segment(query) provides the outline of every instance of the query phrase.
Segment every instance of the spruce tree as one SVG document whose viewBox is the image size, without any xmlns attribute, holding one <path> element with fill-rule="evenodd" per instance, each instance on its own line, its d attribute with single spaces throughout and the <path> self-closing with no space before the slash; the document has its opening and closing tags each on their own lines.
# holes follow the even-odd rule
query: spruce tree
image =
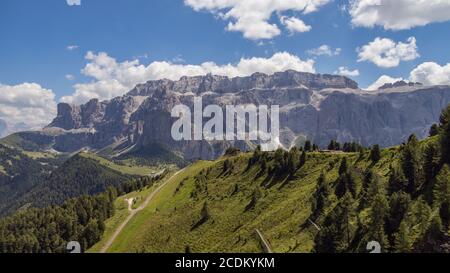
<svg viewBox="0 0 450 273">
<path fill-rule="evenodd" d="M 370 221 L 368 233 L 370 240 L 376 241 L 380 243 L 383 249 L 385 249 L 389 246 L 385 230 L 386 219 L 388 214 L 389 209 L 389 205 L 387 200 L 385 194 L 379 192 L 374 198 L 371 207 Z"/>
<path fill-rule="evenodd" d="M 310 142 L 310 140 L 306 140 L 304 147 L 304 151 L 309 152 L 312 150 L 311 140 Z"/>
<path fill-rule="evenodd" d="M 435 136 L 439 134 L 439 126 L 437 124 L 433 124 L 430 129 L 429 134 L 430 138 L 431 137 Z"/>
<path fill-rule="evenodd" d="M 400 225 L 399 230 L 396 234 L 395 237 L 395 244 L 394 248 L 395 252 L 400 253 L 408 253 L 412 251 L 414 241 L 411 233 L 410 226 L 406 221 L 402 221 Z"/>
<path fill-rule="evenodd" d="M 434 186 L 433 193 L 433 207 L 438 208 L 442 221 L 443 225 L 447 228 L 449 227 L 450 213 L 450 168 L 446 163 L 442 168 L 436 178 L 436 182 Z"/>
<path fill-rule="evenodd" d="M 415 210 L 415 214 L 417 226 L 417 229 L 419 233 L 419 236 L 424 236 L 426 231 L 428 228 L 430 223 L 431 213 L 431 209 L 422 197 L 417 202 Z"/>
<path fill-rule="evenodd" d="M 303 167 L 306 163 L 307 157 L 307 155 L 305 151 L 304 150 L 301 154 L 299 162 L 299 168 Z"/>
<path fill-rule="evenodd" d="M 407 192 L 415 196 L 422 188 L 424 179 L 423 175 L 422 164 L 421 151 L 419 143 L 415 135 L 411 135 L 409 139 L 407 144 L 403 146 L 402 155 L 402 167 L 405 175 L 408 180 Z"/>
<path fill-rule="evenodd" d="M 425 148 L 424 157 L 424 169 L 425 181 L 426 185 L 430 185 L 431 184 L 438 173 L 440 168 L 440 157 L 439 148 L 436 143 L 431 143 Z"/>
<path fill-rule="evenodd" d="M 299 152 L 297 148 L 295 147 L 293 147 L 289 152 L 288 156 L 287 165 L 288 172 L 292 175 L 294 174 L 297 169 L 299 165 Z"/>
<path fill-rule="evenodd" d="M 394 192 L 391 196 L 389 202 L 389 215 L 388 219 L 387 230 L 388 234 L 393 234 L 397 232 L 403 219 L 404 219 L 407 212 L 410 207 L 411 201 L 410 195 L 403 192 Z"/>
<path fill-rule="evenodd" d="M 440 138 L 442 161 L 443 163 L 450 164 L 450 104 L 443 112 L 441 115 L 440 119 L 441 127 Z"/>
<path fill-rule="evenodd" d="M 347 159 L 348 158 L 344 157 L 341 162 L 338 173 L 340 174 L 338 175 L 343 175 L 343 174 L 348 172 L 348 168 Z"/>
<path fill-rule="evenodd" d="M 395 166 L 391 166 L 390 171 L 388 183 L 388 190 L 389 194 L 392 194 L 396 192 L 402 192 L 400 191 L 406 192 L 407 190 L 408 185 L 408 181 L 406 177 L 403 172 L 403 169 L 396 165 Z"/>
<path fill-rule="evenodd" d="M 317 188 L 313 196 L 312 205 L 313 218 L 316 219 L 323 213 L 324 209 L 327 205 L 328 204 L 328 200 L 331 190 L 328 181 L 327 181 L 325 173 L 322 172 L 317 182 Z"/>
<path fill-rule="evenodd" d="M 370 155 L 370 159 L 373 161 L 371 162 L 377 163 L 381 158 L 381 153 L 380 146 L 378 145 L 374 145 L 371 150 Z"/>
</svg>

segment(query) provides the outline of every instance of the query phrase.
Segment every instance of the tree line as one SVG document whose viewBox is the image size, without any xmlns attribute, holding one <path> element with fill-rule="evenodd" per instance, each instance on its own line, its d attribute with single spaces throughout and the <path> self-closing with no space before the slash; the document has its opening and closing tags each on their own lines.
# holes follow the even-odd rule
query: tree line
<svg viewBox="0 0 450 273">
<path fill-rule="evenodd" d="M 76 241 L 80 243 L 83 251 L 91 247 L 100 240 L 105 230 L 105 220 L 113 216 L 115 210 L 114 203 L 117 197 L 143 188 L 153 184 L 159 178 L 144 177 L 131 180 L 115 187 L 110 187 L 104 192 L 93 196 L 85 195 L 68 200 L 61 206 L 50 206 L 43 208 L 33 208 L 25 209 L 0 220 L 0 253 L 62 253 L 67 252 L 66 247 L 67 243 L 71 241 Z"/>
<path fill-rule="evenodd" d="M 317 187 L 313 197 L 311 217 L 321 228 L 316 237 L 315 244 L 315 252 L 364 252 L 367 242 L 376 241 L 380 243 L 384 252 L 450 252 L 449 228 L 450 206 L 450 105 L 444 111 L 440 119 L 440 125 L 433 125 L 430 131 L 431 138 L 422 145 L 414 135 L 410 136 L 407 142 L 400 147 L 400 159 L 398 163 L 393 162 L 390 167 L 387 181 L 383 181 L 382 177 L 373 171 L 373 167 L 382 157 L 378 146 L 373 146 L 369 157 L 372 163 L 366 170 L 362 172 L 353 168 L 346 158 L 341 159 L 338 179 L 330 182 L 324 172 L 317 181 Z M 335 197 L 338 201 L 336 205 L 332 205 Z"/>
</svg>

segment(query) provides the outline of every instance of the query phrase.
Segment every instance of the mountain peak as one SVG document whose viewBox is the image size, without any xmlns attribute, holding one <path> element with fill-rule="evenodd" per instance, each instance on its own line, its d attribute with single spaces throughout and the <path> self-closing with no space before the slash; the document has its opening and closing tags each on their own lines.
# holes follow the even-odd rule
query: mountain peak
<svg viewBox="0 0 450 273">
<path fill-rule="evenodd" d="M 249 76 L 229 78 L 231 77 L 209 74 L 201 76 L 186 77 L 188 76 L 181 77 L 178 81 L 166 80 L 168 79 L 149 81 L 144 84 L 138 85 L 128 94 L 134 96 L 138 95 L 143 96 L 148 96 L 157 91 L 163 91 L 170 90 L 175 92 L 184 93 L 191 92 L 197 94 L 206 92 L 227 93 L 236 93 L 244 90 L 259 89 L 286 88 L 306 88 L 314 90 L 319 90 L 328 88 L 343 89 L 349 88 L 352 89 L 358 89 L 358 84 L 354 81 L 343 76 L 323 74 L 316 74 L 291 70 L 287 70 L 283 72 L 277 72 L 271 75 L 258 72 Z"/>
<path fill-rule="evenodd" d="M 409 86 L 409 87 L 418 86 L 423 86 L 423 84 L 418 82 L 407 82 L 403 80 L 392 83 L 387 83 L 382 86 L 379 88 L 380 90 L 394 88 Z"/>
</svg>

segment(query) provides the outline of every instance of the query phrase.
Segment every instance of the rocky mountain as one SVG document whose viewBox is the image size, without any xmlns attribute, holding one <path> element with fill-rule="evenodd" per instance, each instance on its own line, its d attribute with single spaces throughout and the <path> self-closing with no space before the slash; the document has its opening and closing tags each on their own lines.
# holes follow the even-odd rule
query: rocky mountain
<svg viewBox="0 0 450 273">
<path fill-rule="evenodd" d="M 8 128 L 8 126 L 6 122 L 4 120 L 0 119 L 0 137 L 2 137 L 6 136 Z"/>
<path fill-rule="evenodd" d="M 321 146 L 326 146 L 332 138 L 340 142 L 355 141 L 367 146 L 374 144 L 388 146 L 401 144 L 412 132 L 421 138 L 426 136 L 431 125 L 439 120 L 439 116 L 442 110 L 450 101 L 450 86 L 423 86 L 419 84 L 398 83 L 384 86 L 378 91 L 367 91 L 359 89 L 357 83 L 343 76 L 325 75 L 287 71 L 270 75 L 258 73 L 248 77 L 231 78 L 211 75 L 193 77 L 183 77 L 178 81 L 163 80 L 153 81 L 138 85 L 126 95 L 107 101 L 92 100 L 81 106 L 63 103 L 59 104 L 57 117 L 44 130 L 37 132 L 23 132 L 10 137 L 32 149 L 52 149 L 62 152 L 72 152 L 82 149 L 90 149 L 113 156 L 124 156 L 135 153 L 146 153 L 151 155 L 155 150 L 190 160 L 201 158 L 212 159 L 220 156 L 227 147 L 234 145 L 244 149 L 254 145 L 244 141 L 238 141 L 231 143 L 220 141 L 174 141 L 171 136 L 171 128 L 176 119 L 171 117 L 171 111 L 174 106 L 181 103 L 193 108 L 193 96 L 202 96 L 203 105 L 216 104 L 221 106 L 243 104 L 280 105 L 280 144 L 287 148 L 301 143 L 306 139 L 310 139 Z"/>
</svg>

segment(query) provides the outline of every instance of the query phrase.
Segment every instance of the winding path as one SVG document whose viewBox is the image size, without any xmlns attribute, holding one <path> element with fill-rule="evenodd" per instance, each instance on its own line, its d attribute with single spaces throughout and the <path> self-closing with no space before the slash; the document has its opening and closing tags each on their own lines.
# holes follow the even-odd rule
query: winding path
<svg viewBox="0 0 450 273">
<path fill-rule="evenodd" d="M 111 237 L 108 240 L 105 245 L 101 248 L 100 253 L 106 253 L 106 251 L 110 248 L 112 244 L 123 229 L 128 223 L 135 215 L 136 213 L 144 209 L 150 202 L 155 196 L 157 194 L 171 181 L 172 181 L 174 177 L 184 170 L 184 169 L 178 171 L 156 188 L 146 199 L 143 203 L 142 205 L 135 209 L 132 209 L 133 199 L 133 198 L 124 200 L 128 203 L 128 209 L 130 213 L 127 217 L 120 225 L 115 231 Z M 159 173 L 160 175 L 164 170 Z M 158 174 L 155 174 L 156 177 Z"/>
</svg>

